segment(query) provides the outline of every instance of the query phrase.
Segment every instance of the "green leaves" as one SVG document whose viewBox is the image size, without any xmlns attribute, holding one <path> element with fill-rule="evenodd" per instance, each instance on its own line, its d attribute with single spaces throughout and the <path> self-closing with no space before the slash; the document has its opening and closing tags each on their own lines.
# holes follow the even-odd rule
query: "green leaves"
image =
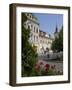
<svg viewBox="0 0 72 90">
<path fill-rule="evenodd" d="M 22 24 L 23 26 L 23 23 L 27 21 L 27 17 L 26 17 L 25 13 L 20 14 L 22 15 L 22 20 L 21 18 Z"/>
<path fill-rule="evenodd" d="M 34 50 L 32 46 L 29 42 L 30 32 L 30 30 L 25 28 L 24 23 L 26 22 L 27 18 L 25 14 L 23 12 L 22 15 L 22 77 L 27 76 L 32 76 L 34 69 L 33 71 L 34 66 L 37 61 L 37 54 L 35 50 Z"/>
</svg>

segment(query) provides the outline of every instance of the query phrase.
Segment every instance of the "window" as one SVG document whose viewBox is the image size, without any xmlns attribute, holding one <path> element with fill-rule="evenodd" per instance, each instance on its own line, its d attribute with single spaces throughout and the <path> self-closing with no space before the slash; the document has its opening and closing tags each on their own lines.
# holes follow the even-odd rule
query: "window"
<svg viewBox="0 0 72 90">
<path fill-rule="evenodd" d="M 34 33 L 35 31 L 35 26 L 34 28 Z"/>
<path fill-rule="evenodd" d="M 31 34 L 30 38 L 31 36 L 31 40 L 33 43 L 34 38 L 32 32 Z"/>
<path fill-rule="evenodd" d="M 31 29 L 33 26 L 34 25 L 31 25 Z"/>
<path fill-rule="evenodd" d="M 35 34 L 34 36 L 34 42 L 35 40 Z"/>
<path fill-rule="evenodd" d="M 36 41 L 38 41 L 38 36 L 36 36 Z"/>
<path fill-rule="evenodd" d="M 38 33 L 38 27 L 36 30 L 36 33 Z"/>
</svg>

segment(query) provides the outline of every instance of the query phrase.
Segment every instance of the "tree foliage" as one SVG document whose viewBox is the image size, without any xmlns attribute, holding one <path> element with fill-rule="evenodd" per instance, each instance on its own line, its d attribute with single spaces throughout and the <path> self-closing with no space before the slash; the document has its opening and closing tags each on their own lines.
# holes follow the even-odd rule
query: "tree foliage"
<svg viewBox="0 0 72 90">
<path fill-rule="evenodd" d="M 22 15 L 22 21 L 21 19 L 22 23 L 22 77 L 27 76 L 32 76 L 33 74 L 33 66 L 34 68 L 36 61 L 37 63 L 37 55 L 36 51 L 35 51 L 30 43 L 29 44 L 30 30 L 28 29 L 26 29 L 24 25 L 27 20 L 27 18 L 25 14 L 23 12 Z"/>
<path fill-rule="evenodd" d="M 58 51 L 63 51 L 63 26 L 58 34 L 58 37 L 55 37 L 55 39 L 52 44 L 52 50 L 55 51 L 60 52 Z"/>
</svg>

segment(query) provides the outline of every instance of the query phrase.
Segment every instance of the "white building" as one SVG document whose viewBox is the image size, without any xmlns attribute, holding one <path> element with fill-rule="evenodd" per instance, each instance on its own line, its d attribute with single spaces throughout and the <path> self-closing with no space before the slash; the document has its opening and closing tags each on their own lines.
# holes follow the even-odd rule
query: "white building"
<svg viewBox="0 0 72 90">
<path fill-rule="evenodd" d="M 48 52 L 51 51 L 51 46 L 53 39 L 45 32 L 41 30 L 40 31 L 40 26 L 38 20 L 34 15 L 30 13 L 26 13 L 27 19 L 26 23 L 25 24 L 26 28 L 28 28 L 32 31 L 30 31 L 30 36 L 29 41 L 32 45 L 36 46 L 37 50 L 37 53 L 39 54 L 42 53 L 40 54 L 46 53 L 47 50 Z"/>
<path fill-rule="evenodd" d="M 44 53 L 52 51 L 51 50 L 52 38 L 45 32 L 40 30 L 39 37 L 39 49 L 40 53 Z"/>
</svg>

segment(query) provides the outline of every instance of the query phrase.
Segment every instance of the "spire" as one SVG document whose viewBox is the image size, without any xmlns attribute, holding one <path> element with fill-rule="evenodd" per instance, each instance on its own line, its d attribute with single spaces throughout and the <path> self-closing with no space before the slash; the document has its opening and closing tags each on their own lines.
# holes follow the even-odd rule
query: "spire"
<svg viewBox="0 0 72 90">
<path fill-rule="evenodd" d="M 55 34 L 56 33 L 58 33 L 58 28 L 56 24 Z"/>
<path fill-rule="evenodd" d="M 54 33 L 55 38 L 56 37 L 58 37 L 58 29 L 57 25 Z"/>
</svg>

